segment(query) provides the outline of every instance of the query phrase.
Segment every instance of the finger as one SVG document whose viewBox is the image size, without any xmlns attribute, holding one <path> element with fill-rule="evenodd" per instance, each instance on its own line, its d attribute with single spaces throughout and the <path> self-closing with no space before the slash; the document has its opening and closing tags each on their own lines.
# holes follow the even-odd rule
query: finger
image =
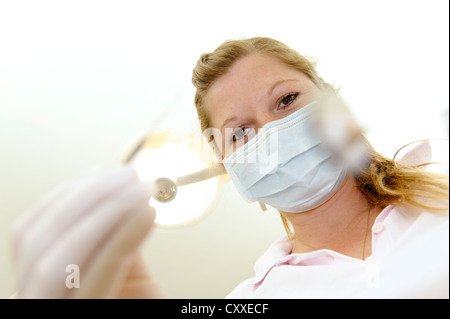
<svg viewBox="0 0 450 319">
<path fill-rule="evenodd" d="M 149 187 L 140 183 L 124 190 L 111 199 L 104 202 L 79 222 L 71 228 L 47 251 L 42 255 L 28 272 L 23 274 L 23 278 L 21 290 L 23 296 L 34 296 L 39 294 L 45 298 L 60 298 L 67 295 L 69 291 L 65 284 L 66 275 L 65 270 L 68 264 L 77 264 L 83 274 L 90 259 L 94 258 L 115 232 L 119 232 L 122 228 L 128 224 L 128 220 L 134 220 L 138 218 L 139 222 L 137 226 L 143 226 L 148 232 L 149 224 L 145 219 L 154 220 L 154 210 L 148 206 Z M 136 235 L 143 236 L 139 228 L 130 231 L 126 233 L 132 240 Z"/>
<path fill-rule="evenodd" d="M 126 275 L 125 282 L 121 286 L 119 291 L 113 295 L 115 298 L 128 299 L 163 299 L 164 295 L 159 285 L 150 274 L 148 266 L 140 249 L 139 249 L 135 256 L 131 260 L 131 266 Z M 113 289 L 111 293 L 115 293 Z"/>
<path fill-rule="evenodd" d="M 19 275 L 29 272 L 29 267 L 54 244 L 63 234 L 67 232 L 108 197 L 113 196 L 130 185 L 138 182 L 137 176 L 134 170 L 129 167 L 122 167 L 111 171 L 100 173 L 100 177 L 96 174 L 87 176 L 76 183 L 69 192 L 62 194 L 62 198 L 58 199 L 55 203 L 48 205 L 46 213 L 41 213 L 36 221 L 30 225 L 28 230 L 22 230 L 21 238 L 16 241 L 16 253 L 19 265 L 18 266 Z"/>
<path fill-rule="evenodd" d="M 64 184 L 48 193 L 43 199 L 26 212 L 20 216 L 15 220 L 10 228 L 10 235 L 12 239 L 13 249 L 12 248 L 14 261 L 16 261 L 16 253 L 24 236 L 31 228 L 31 227 L 49 207 L 53 203 L 57 200 L 70 189 L 71 189 L 76 182 L 74 179 L 65 183 Z"/>
<path fill-rule="evenodd" d="M 83 289 L 74 291 L 73 298 L 97 298 L 101 297 L 112 298 L 117 296 L 135 260 L 135 256 L 140 246 L 152 227 L 155 215 L 155 210 L 149 206 L 137 212 L 123 224 L 119 230 L 113 233 L 106 243 L 89 261 L 87 265 L 82 279 Z M 111 280 L 111 278 L 116 278 L 116 280 Z"/>
<path fill-rule="evenodd" d="M 85 172 L 80 176 L 71 179 L 65 182 L 49 192 L 42 199 L 36 203 L 16 220 L 13 225 L 12 232 L 20 234 L 27 230 L 39 219 L 41 214 L 45 213 L 51 205 L 53 205 L 61 199 L 68 191 L 72 189 L 77 185 L 79 185 L 80 181 L 89 178 L 94 179 L 106 174 L 106 171 L 98 168 L 94 169 L 91 169 Z"/>
</svg>

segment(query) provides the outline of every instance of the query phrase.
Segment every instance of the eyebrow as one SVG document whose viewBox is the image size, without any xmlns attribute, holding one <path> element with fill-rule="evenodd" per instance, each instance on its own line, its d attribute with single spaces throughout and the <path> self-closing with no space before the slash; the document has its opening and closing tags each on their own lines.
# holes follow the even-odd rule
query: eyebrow
<svg viewBox="0 0 450 319">
<path fill-rule="evenodd" d="M 284 79 L 282 80 L 276 81 L 270 88 L 268 91 L 268 95 L 270 95 L 272 94 L 274 89 L 279 85 L 284 83 L 287 82 L 293 81 L 300 82 L 299 80 L 295 79 Z M 222 131 L 225 126 L 227 124 L 232 121 L 236 120 L 236 116 L 233 115 L 225 120 L 220 128 Z"/>
<path fill-rule="evenodd" d="M 295 79 L 285 79 L 277 81 L 271 86 L 271 87 L 268 91 L 268 95 L 271 95 L 272 94 L 274 89 L 279 85 L 283 83 L 293 81 L 300 82 L 299 80 Z"/>
<path fill-rule="evenodd" d="M 227 123 L 231 122 L 232 121 L 236 120 L 236 116 L 232 116 L 230 117 L 224 121 L 220 129 L 223 130 L 223 129 Z"/>
</svg>

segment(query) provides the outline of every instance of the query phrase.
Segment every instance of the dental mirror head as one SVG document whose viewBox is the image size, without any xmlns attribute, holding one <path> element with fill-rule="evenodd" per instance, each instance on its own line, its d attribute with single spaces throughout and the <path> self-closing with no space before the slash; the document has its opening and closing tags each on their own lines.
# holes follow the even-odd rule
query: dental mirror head
<svg viewBox="0 0 450 319">
<path fill-rule="evenodd" d="M 152 196 L 158 201 L 164 203 L 169 202 L 174 199 L 177 193 L 177 188 L 176 183 L 169 179 L 170 178 L 166 178 L 162 177 L 164 178 L 158 178 L 158 179 L 154 181 L 155 189 Z"/>
</svg>

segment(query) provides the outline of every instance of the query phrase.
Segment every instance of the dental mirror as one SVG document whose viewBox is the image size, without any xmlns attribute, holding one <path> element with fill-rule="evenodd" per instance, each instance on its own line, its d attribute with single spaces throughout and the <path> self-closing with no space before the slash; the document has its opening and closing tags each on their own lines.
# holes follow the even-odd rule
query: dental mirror
<svg viewBox="0 0 450 319">
<path fill-rule="evenodd" d="M 165 132 L 158 132 L 142 133 L 127 146 L 121 161 L 135 168 L 141 181 L 153 182 L 154 190 L 148 204 L 155 208 L 157 213 L 155 223 L 160 226 L 167 227 L 173 227 L 191 223 L 202 218 L 210 211 L 220 192 L 222 183 L 226 180 L 226 172 L 221 164 L 206 163 L 202 155 L 202 146 L 200 137 L 196 138 L 190 134 L 169 131 Z"/>
</svg>

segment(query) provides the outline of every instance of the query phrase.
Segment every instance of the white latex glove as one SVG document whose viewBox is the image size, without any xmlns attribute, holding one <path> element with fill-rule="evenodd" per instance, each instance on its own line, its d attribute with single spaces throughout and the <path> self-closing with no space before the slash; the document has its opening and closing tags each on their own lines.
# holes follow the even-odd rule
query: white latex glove
<svg viewBox="0 0 450 319">
<path fill-rule="evenodd" d="M 107 171 L 90 173 L 67 183 L 50 194 L 35 208 L 16 222 L 13 228 L 13 250 L 18 280 L 18 298 L 112 298 L 127 297 L 136 298 L 159 297 L 159 291 L 152 281 L 139 250 L 140 245 L 152 227 L 155 216 L 155 210 L 147 204 L 151 193 L 150 185 L 140 182 L 134 170 L 129 167 L 122 167 Z M 66 272 L 67 265 L 74 265 L 79 268 L 80 288 L 75 288 L 66 284 L 67 276 L 76 275 L 75 270 L 71 268 Z"/>
</svg>

